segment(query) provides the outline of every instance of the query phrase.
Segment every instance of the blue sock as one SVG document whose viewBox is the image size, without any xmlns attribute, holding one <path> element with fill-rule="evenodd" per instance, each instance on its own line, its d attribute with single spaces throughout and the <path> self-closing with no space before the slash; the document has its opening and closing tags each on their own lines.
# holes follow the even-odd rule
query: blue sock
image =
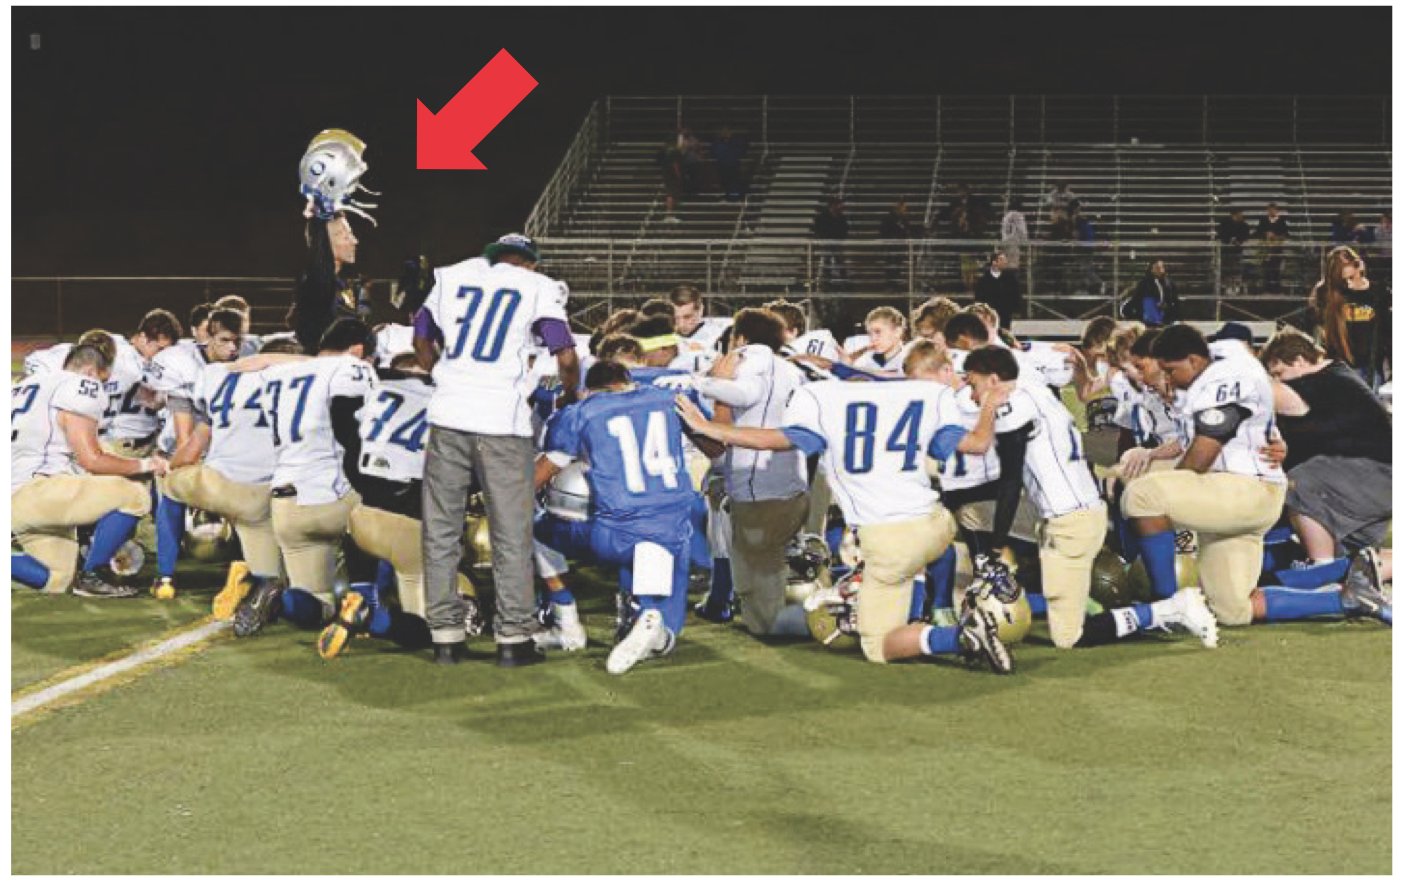
<svg viewBox="0 0 1402 888">
<path fill-rule="evenodd" d="M 112 511 L 105 515 L 96 523 L 88 554 L 83 566 L 84 571 L 91 571 L 106 565 L 122 546 L 131 536 L 139 522 L 139 518 L 119 511 Z"/>
<path fill-rule="evenodd" d="M 912 590 L 911 602 L 908 617 L 908 622 L 915 622 L 921 619 L 924 613 L 926 599 L 927 583 L 925 576 L 917 575 L 914 579 Z"/>
<path fill-rule="evenodd" d="M 159 576 L 174 577 L 184 529 L 185 515 L 185 505 L 167 497 L 160 496 L 156 508 L 155 517 L 157 549 L 157 568 Z"/>
<path fill-rule="evenodd" d="M 397 588 L 397 578 L 392 564 L 386 560 L 381 560 L 377 567 L 375 583 L 376 591 L 382 601 L 386 596 Z"/>
<path fill-rule="evenodd" d="M 1044 594 L 1027 592 L 1025 594 L 1033 617 L 1045 617 L 1047 612 L 1047 602 Z"/>
<path fill-rule="evenodd" d="M 371 636 L 381 638 L 389 637 L 394 621 L 394 615 L 391 609 L 387 607 L 382 607 L 372 612 L 367 622 L 367 630 Z"/>
<path fill-rule="evenodd" d="M 925 575 L 928 593 L 932 599 L 932 608 L 953 608 L 953 595 L 957 558 L 955 547 L 951 544 L 944 553 L 927 567 Z"/>
<path fill-rule="evenodd" d="M 927 628 L 922 635 L 920 644 L 922 652 L 928 655 L 935 655 L 945 653 L 959 653 L 958 641 L 959 627 L 938 627 L 932 626 Z"/>
<path fill-rule="evenodd" d="M 11 553 L 12 580 L 34 589 L 42 589 L 47 583 L 51 573 L 44 565 L 31 555 Z"/>
<path fill-rule="evenodd" d="M 379 591 L 375 583 L 363 582 L 350 583 L 350 590 L 360 594 L 365 604 L 372 613 L 382 609 L 382 600 L 379 595 Z"/>
<path fill-rule="evenodd" d="M 690 557 L 692 565 L 704 569 L 709 570 L 713 568 L 713 561 L 707 534 L 709 517 L 705 498 L 698 493 L 693 501 L 691 521 L 692 527 L 692 534 L 690 542 Z"/>
<path fill-rule="evenodd" d="M 1295 620 L 1324 615 L 1343 615 L 1343 610 L 1339 589 L 1309 590 L 1276 586 L 1269 586 L 1262 590 L 1265 601 L 1267 622 L 1278 622 Z"/>
<path fill-rule="evenodd" d="M 726 557 L 714 557 L 710 586 L 707 597 L 707 603 L 713 606 L 729 606 L 733 599 L 734 593 L 733 581 L 731 572 L 730 559 Z"/>
<path fill-rule="evenodd" d="M 1150 605 L 1142 603 L 1137 603 L 1131 606 L 1141 631 L 1148 629 L 1153 625 L 1153 613 Z"/>
<path fill-rule="evenodd" d="M 1110 511 L 1113 528 L 1120 545 L 1120 554 L 1126 562 L 1132 564 L 1140 555 L 1141 548 L 1139 538 L 1134 532 L 1129 520 L 1122 515 L 1117 502 L 1111 504 Z"/>
<path fill-rule="evenodd" d="M 1154 596 L 1160 599 L 1171 597 L 1177 590 L 1177 582 L 1175 568 L 1176 549 L 1175 534 L 1172 529 L 1140 537 L 1141 552 Z"/>
<path fill-rule="evenodd" d="M 567 588 L 561 588 L 559 591 L 548 591 L 548 599 L 551 604 L 556 605 L 570 605 L 575 604 L 576 600 L 571 591 Z"/>
<path fill-rule="evenodd" d="M 1275 570 L 1275 576 L 1282 586 L 1303 590 L 1318 589 L 1329 584 L 1342 582 L 1347 573 L 1349 562 L 1349 558 L 1338 558 L 1331 561 L 1315 564 L 1301 568 L 1286 568 Z"/>
<path fill-rule="evenodd" d="M 282 594 L 283 617 L 299 628 L 306 630 L 320 629 L 326 621 L 325 609 L 320 599 L 308 591 L 296 588 L 286 588 Z"/>
<path fill-rule="evenodd" d="M 827 529 L 824 536 L 830 552 L 835 559 L 838 557 L 845 528 L 839 525 Z"/>
</svg>

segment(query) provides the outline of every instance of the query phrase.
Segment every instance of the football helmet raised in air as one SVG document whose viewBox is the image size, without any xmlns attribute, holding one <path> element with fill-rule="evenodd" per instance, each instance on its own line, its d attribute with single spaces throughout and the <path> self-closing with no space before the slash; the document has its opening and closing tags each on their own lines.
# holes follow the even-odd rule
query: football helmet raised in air
<svg viewBox="0 0 1402 888">
<path fill-rule="evenodd" d="M 852 572 L 842 579 L 834 587 L 817 590 L 803 602 L 809 630 L 813 638 L 833 650 L 848 650 L 857 648 L 860 643 L 857 612 L 858 598 L 862 581 L 862 565 L 858 565 Z"/>
<path fill-rule="evenodd" d="M 802 603 L 827 580 L 826 567 L 830 558 L 830 553 L 826 544 L 820 536 L 810 533 L 799 533 L 787 546 L 785 554 L 788 570 L 786 600 L 791 603 Z"/>
<path fill-rule="evenodd" d="M 563 520 L 576 522 L 585 521 L 589 518 L 591 496 L 584 463 L 577 461 L 568 465 L 554 476 L 547 485 L 544 496 L 544 504 L 547 512 Z"/>
<path fill-rule="evenodd" d="M 375 195 L 361 184 L 360 179 L 369 168 L 363 157 L 366 146 L 362 140 L 345 130 L 329 129 L 319 133 L 312 139 L 299 164 L 300 193 L 309 199 L 308 214 L 327 221 L 339 212 L 346 211 L 354 212 L 375 224 L 375 220 L 364 210 L 375 208 L 376 204 L 360 203 L 350 199 L 358 190 Z"/>
<path fill-rule="evenodd" d="M 195 560 L 212 563 L 228 562 L 232 558 L 233 527 L 218 514 L 196 509 L 187 509 L 185 532 L 183 536 L 183 543 L 186 553 Z"/>
</svg>

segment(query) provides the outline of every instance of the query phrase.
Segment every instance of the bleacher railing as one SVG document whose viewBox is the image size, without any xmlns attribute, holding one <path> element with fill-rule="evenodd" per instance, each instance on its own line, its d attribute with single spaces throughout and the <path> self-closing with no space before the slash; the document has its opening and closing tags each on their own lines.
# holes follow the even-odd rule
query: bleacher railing
<svg viewBox="0 0 1402 888">
<path fill-rule="evenodd" d="M 1103 312 L 1131 294 L 1148 273 L 1150 263 L 1161 259 L 1181 298 L 1199 315 L 1218 318 L 1228 314 L 1266 319 L 1294 313 L 1320 277 L 1322 256 L 1336 243 L 1294 240 L 1280 244 L 1250 243 L 1240 249 L 1199 241 L 1112 241 L 1091 243 L 1038 241 L 1009 244 L 994 240 L 874 240 L 740 239 L 729 252 L 730 240 L 635 240 L 543 238 L 541 270 L 567 281 L 576 297 L 631 298 L 662 295 L 679 283 L 692 283 L 721 298 L 764 297 L 886 299 L 923 299 L 933 295 L 972 296 L 990 252 L 1001 248 L 1009 253 L 1034 317 L 1075 317 Z M 1374 277 L 1390 284 L 1390 245 L 1376 244 L 1362 248 Z"/>
<path fill-rule="evenodd" d="M 525 222 L 524 231 L 534 237 L 558 222 L 570 205 L 572 197 L 580 190 L 594 170 L 595 162 L 606 146 L 606 120 L 599 103 L 594 102 L 560 163 Z"/>
<path fill-rule="evenodd" d="M 783 95 L 717 96 L 610 96 L 603 103 L 610 140 L 617 142 L 659 141 L 683 126 L 698 132 L 713 132 L 726 124 L 757 142 L 835 142 L 1124 143 L 1205 144 L 1209 143 L 1294 144 L 1337 143 L 1390 144 L 1390 95 L 1104 95 L 1096 96 L 1050 95 L 801 96 Z"/>
<path fill-rule="evenodd" d="M 1124 298 L 1133 293 L 1156 258 L 1163 261 L 1191 319 L 1291 320 L 1301 316 L 1306 297 L 1321 276 L 1321 258 L 1335 243 L 1294 240 L 1280 245 L 1250 244 L 1238 250 L 1200 242 L 1105 242 L 1092 244 L 1040 241 L 1011 245 L 996 241 L 739 239 L 735 240 L 624 240 L 543 238 L 541 270 L 570 284 L 572 311 L 583 325 L 599 320 L 615 307 L 666 293 L 679 283 L 692 283 L 724 303 L 734 305 L 784 296 L 832 303 L 886 301 L 914 304 L 936 294 L 969 301 L 990 251 L 1001 248 L 1014 255 L 1031 319 L 1070 319 L 1117 312 Z M 11 278 L 14 336 L 66 337 L 96 327 L 127 333 L 152 306 L 167 307 L 183 319 L 193 305 L 235 292 L 251 302 L 255 333 L 286 329 L 285 316 L 293 298 L 294 279 L 271 277 L 16 277 Z M 404 320 L 391 306 L 393 274 L 368 274 L 373 323 Z M 1391 286 L 1390 243 L 1359 246 L 1372 280 Z"/>
</svg>

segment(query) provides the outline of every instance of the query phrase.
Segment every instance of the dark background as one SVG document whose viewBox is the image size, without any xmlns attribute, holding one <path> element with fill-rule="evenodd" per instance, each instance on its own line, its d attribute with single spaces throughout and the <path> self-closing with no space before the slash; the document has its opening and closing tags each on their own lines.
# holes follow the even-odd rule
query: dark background
<svg viewBox="0 0 1402 888">
<path fill-rule="evenodd" d="M 295 166 L 310 136 L 326 127 L 346 127 L 367 141 L 368 186 L 383 192 L 377 230 L 357 221 L 361 269 L 372 275 L 390 274 L 401 260 L 423 249 L 437 265 L 460 259 L 503 231 L 519 228 L 594 99 L 609 94 L 1345 93 L 1390 91 L 1390 8 L 1122 9 L 686 8 L 324 9 L 13 9 L 13 272 L 20 275 L 295 275 L 303 255 Z M 541 83 L 476 151 L 487 172 L 415 171 L 415 98 L 436 111 L 503 46 Z M 41 34 L 42 49 L 30 51 L 29 34 Z"/>
</svg>

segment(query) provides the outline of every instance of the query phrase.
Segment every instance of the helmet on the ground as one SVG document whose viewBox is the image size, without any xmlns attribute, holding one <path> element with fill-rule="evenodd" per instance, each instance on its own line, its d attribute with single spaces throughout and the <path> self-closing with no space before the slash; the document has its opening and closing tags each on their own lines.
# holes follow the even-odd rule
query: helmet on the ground
<svg viewBox="0 0 1402 888">
<path fill-rule="evenodd" d="M 230 561 L 232 554 L 233 527 L 218 514 L 191 508 L 186 511 L 186 524 L 183 540 L 184 549 L 190 557 L 201 562 L 217 563 Z"/>
<path fill-rule="evenodd" d="M 1129 567 L 1121 557 L 1108 547 L 1103 547 L 1096 557 L 1092 567 L 1090 598 L 1107 610 L 1129 606 L 1134 600 L 1131 594 L 1129 575 Z"/>
<path fill-rule="evenodd" d="M 116 576 L 124 578 L 132 577 L 139 573 L 145 563 L 145 552 L 141 545 L 134 540 L 127 540 L 119 549 L 109 562 L 109 567 Z"/>
<path fill-rule="evenodd" d="M 860 566 L 837 583 L 836 587 L 817 591 L 804 602 L 809 630 L 812 637 L 832 650 L 855 650 L 860 644 L 857 617 L 858 597 L 862 580 L 862 571 Z"/>
<path fill-rule="evenodd" d="M 997 557 L 978 556 L 975 560 L 974 575 L 969 587 L 958 603 L 961 616 L 971 607 L 990 614 L 998 627 L 998 636 L 1007 644 L 1019 642 L 1030 632 L 1032 621 L 1031 607 L 1016 577 L 1016 567 Z"/>
<path fill-rule="evenodd" d="M 809 595 L 818 590 L 820 583 L 828 577 L 826 570 L 830 557 L 828 547 L 821 537 L 815 534 L 800 532 L 786 547 L 785 555 L 788 568 L 788 576 L 786 590 L 786 600 L 791 603 L 802 603 Z"/>
</svg>

